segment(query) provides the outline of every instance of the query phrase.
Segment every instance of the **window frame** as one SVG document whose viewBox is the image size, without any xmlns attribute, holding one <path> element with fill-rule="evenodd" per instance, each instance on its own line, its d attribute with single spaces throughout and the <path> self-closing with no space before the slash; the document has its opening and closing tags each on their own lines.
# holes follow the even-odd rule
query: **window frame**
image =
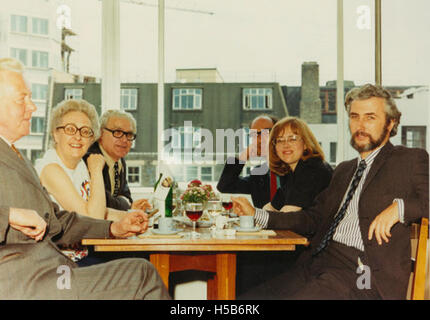
<svg viewBox="0 0 430 320">
<path fill-rule="evenodd" d="M 48 69 L 49 67 L 49 52 L 45 51 L 36 50 L 32 50 L 32 54 L 31 61 L 32 61 L 31 66 L 32 68 L 43 69 Z M 45 55 L 46 57 L 46 66 L 41 64 L 42 60 L 42 59 Z M 34 64 L 35 60 L 35 54 L 37 55 L 36 62 L 37 60 L 37 65 Z"/>
<path fill-rule="evenodd" d="M 27 67 L 28 65 L 28 51 L 30 50 L 22 48 L 10 47 L 10 55 L 11 57 L 16 59 L 20 61 L 23 65 Z M 21 52 L 25 52 L 25 61 L 21 60 L 20 55 L 21 54 L 18 54 L 18 58 L 16 54 L 13 54 L 13 50 L 16 50 L 16 53 Z"/>
<path fill-rule="evenodd" d="M 141 184 L 142 179 L 141 174 L 142 174 L 142 170 L 140 165 L 131 165 L 127 166 L 127 180 L 129 185 L 132 186 L 140 186 Z M 138 182 L 132 182 L 132 178 L 131 180 L 130 177 L 136 177 L 138 178 Z M 134 171 L 132 174 L 130 171 L 130 169 L 138 169 L 136 174 Z"/>
<path fill-rule="evenodd" d="M 202 110 L 203 102 L 203 88 L 197 87 L 199 88 L 193 87 L 179 87 L 175 88 L 172 88 L 172 111 L 185 111 L 189 110 L 193 111 L 198 110 Z M 185 107 L 182 105 L 183 99 L 184 96 L 187 101 L 192 96 L 192 108 Z M 176 104 L 176 101 L 178 101 L 179 105 Z M 178 97 L 178 100 L 175 98 Z"/>
<path fill-rule="evenodd" d="M 84 90 L 83 88 L 69 87 L 65 87 L 64 90 L 64 100 L 77 99 L 83 99 Z M 66 92 L 70 90 L 74 91 L 76 90 L 80 90 L 81 94 L 80 93 L 80 97 L 75 97 L 75 96 L 74 93 L 72 97 L 68 97 Z"/>
<path fill-rule="evenodd" d="M 137 110 L 139 98 L 139 92 L 138 88 L 133 88 L 129 87 L 131 88 L 121 88 L 120 93 L 120 106 L 122 110 L 127 111 L 132 111 Z M 132 95 L 131 92 L 135 92 L 135 103 L 134 107 L 131 107 L 125 108 L 123 104 L 123 97 L 126 97 L 128 102 L 128 105 L 132 105 L 131 104 Z M 128 93 L 127 95 L 125 92 L 126 90 Z"/>
<path fill-rule="evenodd" d="M 11 32 L 18 33 L 27 34 L 29 29 L 29 21 L 28 17 L 23 15 L 11 14 L 10 19 L 10 30 Z M 14 17 L 23 18 L 25 18 L 25 31 L 23 31 L 18 28 L 19 30 L 13 29 L 15 28 L 13 27 L 18 25 L 16 21 L 14 21 Z"/>
<path fill-rule="evenodd" d="M 273 110 L 273 91 L 274 91 L 272 87 L 243 87 L 242 90 L 242 109 L 248 111 L 253 110 L 251 111 Z M 255 97 L 255 101 L 258 106 L 260 102 L 260 98 L 263 98 L 264 106 L 263 108 L 252 106 Z M 263 89 L 263 92 L 258 92 Z"/>
</svg>

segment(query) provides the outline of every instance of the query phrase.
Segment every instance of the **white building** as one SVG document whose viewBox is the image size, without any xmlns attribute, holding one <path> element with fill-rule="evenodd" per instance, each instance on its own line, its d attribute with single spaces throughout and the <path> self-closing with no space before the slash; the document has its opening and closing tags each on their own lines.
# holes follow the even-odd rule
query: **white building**
<svg viewBox="0 0 430 320">
<path fill-rule="evenodd" d="M 25 77 L 32 92 L 32 96 L 37 108 L 31 121 L 31 134 L 17 141 L 17 147 L 33 160 L 38 157 L 42 149 L 47 104 L 50 92 L 49 82 L 55 70 L 62 71 L 61 48 L 61 30 L 56 26 L 58 18 L 57 9 L 59 5 L 57 1 L 49 0 L 20 0 L 18 1 L 2 1 L 0 15 L 0 57 L 14 57 L 21 61 L 26 67 Z"/>
</svg>

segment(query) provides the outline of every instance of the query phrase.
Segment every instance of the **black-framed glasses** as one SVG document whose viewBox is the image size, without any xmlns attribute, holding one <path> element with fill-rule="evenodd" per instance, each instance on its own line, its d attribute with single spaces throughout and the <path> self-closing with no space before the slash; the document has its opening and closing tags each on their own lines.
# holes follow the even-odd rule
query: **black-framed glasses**
<svg viewBox="0 0 430 320">
<path fill-rule="evenodd" d="M 74 135 L 79 131 L 80 136 L 85 138 L 89 138 L 95 135 L 94 134 L 93 130 L 90 127 L 86 126 L 85 126 L 78 128 L 76 125 L 72 124 L 67 124 L 63 126 L 56 127 L 57 131 L 59 129 L 63 129 L 65 134 L 72 136 Z"/>
<path fill-rule="evenodd" d="M 121 138 L 125 135 L 127 140 L 130 141 L 131 141 L 135 140 L 137 136 L 136 134 L 132 132 L 128 132 L 121 130 L 118 129 L 114 130 L 106 128 L 102 128 L 112 133 L 113 137 L 120 139 Z"/>
</svg>

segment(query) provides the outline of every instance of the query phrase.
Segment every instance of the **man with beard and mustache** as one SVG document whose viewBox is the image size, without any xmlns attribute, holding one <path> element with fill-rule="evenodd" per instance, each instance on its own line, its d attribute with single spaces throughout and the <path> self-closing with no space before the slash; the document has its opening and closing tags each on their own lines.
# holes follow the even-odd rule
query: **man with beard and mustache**
<svg viewBox="0 0 430 320">
<path fill-rule="evenodd" d="M 388 91 L 381 87 L 368 84 L 352 90 L 346 95 L 345 104 L 349 117 L 349 127 L 351 134 L 351 145 L 360 153 L 358 158 L 339 164 L 334 172 L 330 185 L 319 195 L 311 208 L 297 212 L 289 213 L 268 212 L 254 208 L 243 198 L 234 199 L 234 211 L 240 215 L 254 215 L 255 222 L 268 228 L 288 229 L 311 238 L 309 249 L 302 254 L 293 268 L 249 292 L 240 298 L 247 299 L 405 299 L 411 267 L 410 254 L 410 224 L 429 215 L 428 153 L 422 149 L 393 146 L 388 139 L 396 134 L 401 115 Z"/>
</svg>

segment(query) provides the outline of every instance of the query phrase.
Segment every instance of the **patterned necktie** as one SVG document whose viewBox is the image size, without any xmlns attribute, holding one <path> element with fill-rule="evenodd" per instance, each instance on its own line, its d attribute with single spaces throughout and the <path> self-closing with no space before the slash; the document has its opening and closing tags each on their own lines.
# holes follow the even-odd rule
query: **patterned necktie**
<svg viewBox="0 0 430 320">
<path fill-rule="evenodd" d="M 16 153 L 21 160 L 23 160 L 23 158 L 19 151 L 18 151 L 14 145 L 13 143 L 11 146 L 12 150 Z"/>
<path fill-rule="evenodd" d="M 334 220 L 330 227 L 328 231 L 325 235 L 313 254 L 314 256 L 321 252 L 328 244 L 332 237 L 338 225 L 345 215 L 349 204 L 361 179 L 363 173 L 366 168 L 366 164 L 365 160 L 361 160 L 353 178 L 345 200 L 337 214 L 334 218 Z"/>
<path fill-rule="evenodd" d="M 119 190 L 119 183 L 120 183 L 119 169 L 118 162 L 115 162 L 114 167 L 114 177 L 115 183 L 113 196 L 115 197 L 118 196 Z"/>
</svg>

